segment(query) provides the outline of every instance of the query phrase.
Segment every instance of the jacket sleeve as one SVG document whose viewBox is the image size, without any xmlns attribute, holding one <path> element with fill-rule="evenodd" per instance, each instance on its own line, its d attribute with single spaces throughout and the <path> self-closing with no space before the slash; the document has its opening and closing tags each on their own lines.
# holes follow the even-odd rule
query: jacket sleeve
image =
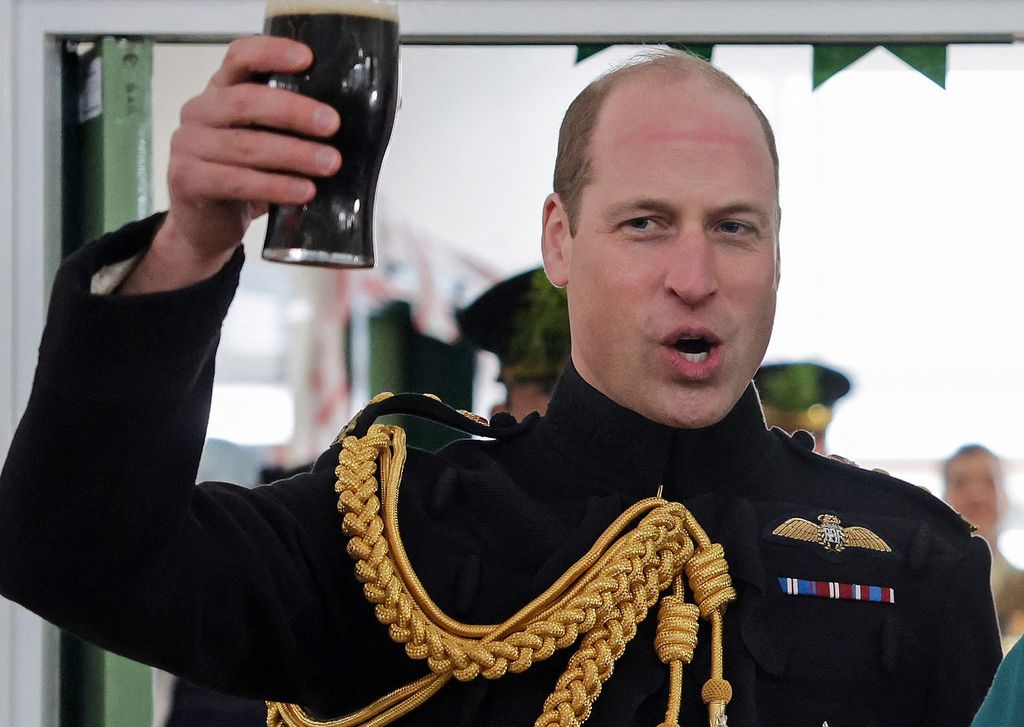
<svg viewBox="0 0 1024 727">
<path fill-rule="evenodd" d="M 932 672 L 930 680 L 929 710 L 925 724 L 959 727 L 969 725 L 987 693 L 1002 657 L 999 634 L 989 582 L 991 556 L 986 542 L 978 537 L 970 537 L 966 544 L 964 554 L 942 582 L 934 585 L 935 597 L 943 606 L 935 610 L 938 617 L 932 625 Z"/>
<path fill-rule="evenodd" d="M 105 264 L 129 257 L 150 242 L 160 219 L 155 218 L 123 228 L 80 251 L 63 265 L 56 278 L 30 401 L 14 437 L 0 481 L 0 592 L 53 622 L 104 647 L 186 677 L 189 681 L 246 696 L 300 703 L 328 712 L 355 706 L 369 691 L 349 701 L 337 693 L 339 672 L 353 672 L 352 681 L 379 676 L 355 659 L 364 649 L 394 649 L 362 597 L 339 527 L 332 463 L 326 457 L 320 469 L 279 484 L 250 491 L 223 483 L 194 487 L 208 416 L 219 330 L 238 281 L 241 251 L 215 277 L 181 291 L 137 296 L 97 296 L 89 293 L 91 275 Z"/>
</svg>

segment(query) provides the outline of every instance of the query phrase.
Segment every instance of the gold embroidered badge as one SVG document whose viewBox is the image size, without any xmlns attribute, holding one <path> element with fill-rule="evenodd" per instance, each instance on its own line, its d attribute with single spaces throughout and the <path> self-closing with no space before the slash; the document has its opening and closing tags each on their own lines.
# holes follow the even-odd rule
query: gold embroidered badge
<svg viewBox="0 0 1024 727">
<path fill-rule="evenodd" d="M 879 536 L 870 530 L 861 526 L 843 527 L 839 518 L 831 514 L 822 514 L 818 516 L 819 525 L 805 519 L 796 517 L 787 520 L 772 531 L 773 535 L 804 541 L 817 543 L 829 551 L 840 552 L 849 547 L 862 548 L 884 552 L 891 552 L 889 545 Z"/>
</svg>

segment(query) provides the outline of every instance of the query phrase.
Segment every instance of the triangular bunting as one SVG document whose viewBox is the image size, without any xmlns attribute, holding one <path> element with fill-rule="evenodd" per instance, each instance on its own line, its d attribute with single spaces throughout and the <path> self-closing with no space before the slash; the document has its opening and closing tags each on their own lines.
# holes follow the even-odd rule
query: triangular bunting
<svg viewBox="0 0 1024 727">
<path fill-rule="evenodd" d="M 886 44 L 885 48 L 894 55 L 944 89 L 945 85 L 947 68 L 947 45 L 896 45 Z"/>
<path fill-rule="evenodd" d="M 702 58 L 710 63 L 714 47 L 714 45 L 709 45 L 693 44 L 678 42 L 668 42 L 667 45 L 671 48 L 678 50 L 689 52 Z"/>
<path fill-rule="evenodd" d="M 947 66 L 947 45 L 897 44 L 887 44 L 882 46 L 905 63 L 944 89 Z M 813 51 L 813 88 L 815 89 L 834 75 L 849 66 L 874 49 L 878 45 L 815 45 Z"/>
<path fill-rule="evenodd" d="M 813 89 L 817 89 L 822 84 L 837 73 L 855 62 L 872 50 L 876 45 L 814 45 L 813 50 Z"/>
<path fill-rule="evenodd" d="M 577 50 L 575 63 L 577 64 L 590 57 L 609 47 L 609 44 L 579 44 L 576 46 Z"/>
</svg>

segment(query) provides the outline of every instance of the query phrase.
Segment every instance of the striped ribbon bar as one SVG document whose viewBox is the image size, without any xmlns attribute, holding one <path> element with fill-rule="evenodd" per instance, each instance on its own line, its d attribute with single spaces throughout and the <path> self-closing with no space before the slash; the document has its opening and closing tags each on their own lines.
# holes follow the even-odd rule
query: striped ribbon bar
<svg viewBox="0 0 1024 727">
<path fill-rule="evenodd" d="M 808 596 L 845 600 L 858 600 L 885 603 L 895 603 L 894 589 L 890 587 L 810 580 L 782 577 L 778 577 L 779 584 L 783 592 L 789 595 Z"/>
</svg>

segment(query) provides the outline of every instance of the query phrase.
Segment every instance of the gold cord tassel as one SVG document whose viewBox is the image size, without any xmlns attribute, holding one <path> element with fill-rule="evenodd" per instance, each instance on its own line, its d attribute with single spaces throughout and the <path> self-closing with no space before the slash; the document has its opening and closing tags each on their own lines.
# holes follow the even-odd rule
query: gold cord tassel
<svg viewBox="0 0 1024 727">
<path fill-rule="evenodd" d="M 702 688 L 701 696 L 708 709 L 710 727 L 724 727 L 726 723 L 725 708 L 732 696 L 731 684 L 723 678 L 723 646 L 722 639 L 723 617 L 726 606 L 737 597 L 728 573 L 728 566 L 724 558 L 724 550 L 720 544 L 712 543 L 688 511 L 687 516 L 692 520 L 691 525 L 697 530 L 690 530 L 698 540 L 698 551 L 684 566 L 690 587 L 699 606 L 701 616 L 711 622 L 712 632 L 711 659 L 711 676 Z"/>
<path fill-rule="evenodd" d="M 682 664 L 691 662 L 697 634 L 697 614 L 712 622 L 712 677 L 701 692 L 710 709 L 723 709 L 732 692 L 722 675 L 721 626 L 725 605 L 735 598 L 721 546 L 713 543 L 684 506 L 653 497 L 634 504 L 612 523 L 590 550 L 549 588 L 503 624 L 469 625 L 452 619 L 431 600 L 409 561 L 398 529 L 397 504 L 406 454 L 404 430 L 374 423 L 363 438 L 345 436 L 336 473 L 343 532 L 350 538 L 346 551 L 355 560 L 355 573 L 378 619 L 412 659 L 423 659 L 431 673 L 356 712 L 336 720 L 317 721 L 296 705 L 268 701 L 267 727 L 384 727 L 420 706 L 450 680 L 497 679 L 509 672 L 519 672 L 580 641 L 534 727 L 579 727 L 589 716 L 593 704 L 639 624 L 668 588 L 674 584 L 676 593 L 661 600 L 656 650 L 670 669 L 670 697 L 664 727 L 677 727 L 682 693 Z M 684 603 L 681 574 L 684 569 L 697 606 Z"/>
<path fill-rule="evenodd" d="M 661 661 L 670 667 L 669 694 L 665 720 L 658 727 L 679 727 L 679 716 L 682 697 L 683 665 L 692 663 L 697 639 L 699 609 L 694 605 L 685 602 L 682 579 L 676 577 L 673 594 L 662 598 L 659 610 L 655 643 L 655 649 Z"/>
</svg>

